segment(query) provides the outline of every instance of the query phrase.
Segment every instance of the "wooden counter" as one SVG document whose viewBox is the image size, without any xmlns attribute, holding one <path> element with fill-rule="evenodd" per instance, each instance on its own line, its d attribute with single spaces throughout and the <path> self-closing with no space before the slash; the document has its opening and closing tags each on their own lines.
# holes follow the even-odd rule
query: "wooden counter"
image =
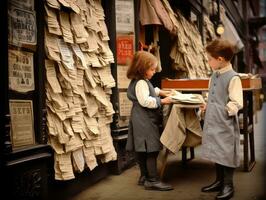
<svg viewBox="0 0 266 200">
<path fill-rule="evenodd" d="M 209 79 L 163 79 L 161 82 L 161 88 L 164 89 L 174 89 L 182 91 L 207 91 L 208 89 L 208 87 Z M 262 85 L 261 78 L 244 78 L 246 79 L 241 79 L 242 83 L 243 90 L 252 90 L 261 89 L 262 87 Z"/>
</svg>

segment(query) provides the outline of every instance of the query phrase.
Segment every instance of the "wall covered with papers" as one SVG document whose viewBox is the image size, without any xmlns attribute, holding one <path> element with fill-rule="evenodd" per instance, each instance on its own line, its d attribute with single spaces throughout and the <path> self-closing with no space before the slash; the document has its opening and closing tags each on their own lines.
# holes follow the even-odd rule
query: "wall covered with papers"
<svg viewBox="0 0 266 200">
<path fill-rule="evenodd" d="M 78 1 L 60 0 L 47 0 L 45 5 L 47 29 L 45 31 L 45 48 L 47 58 L 45 62 L 47 80 L 46 85 L 47 122 L 49 137 L 49 143 L 55 151 L 55 163 L 54 167 L 55 171 L 55 179 L 60 180 L 67 180 L 75 178 L 74 172 L 81 172 L 85 169 L 93 170 L 98 164 L 98 162 L 108 162 L 117 158 L 116 152 L 113 146 L 110 127 L 114 111 L 110 98 L 112 90 L 116 83 L 111 73 L 110 64 L 114 62 L 113 54 L 108 45 L 109 36 L 105 21 L 104 11 L 99 0 L 90 1 L 82 0 Z"/>
</svg>

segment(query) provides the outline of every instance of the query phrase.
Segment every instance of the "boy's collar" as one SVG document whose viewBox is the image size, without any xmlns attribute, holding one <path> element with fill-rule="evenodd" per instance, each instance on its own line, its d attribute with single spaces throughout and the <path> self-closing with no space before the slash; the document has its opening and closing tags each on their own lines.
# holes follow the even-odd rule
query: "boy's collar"
<svg viewBox="0 0 266 200">
<path fill-rule="evenodd" d="M 227 65 L 226 66 L 216 70 L 213 72 L 218 72 L 220 74 L 224 73 L 232 69 L 232 67 L 231 63 L 227 63 L 229 64 Z"/>
</svg>

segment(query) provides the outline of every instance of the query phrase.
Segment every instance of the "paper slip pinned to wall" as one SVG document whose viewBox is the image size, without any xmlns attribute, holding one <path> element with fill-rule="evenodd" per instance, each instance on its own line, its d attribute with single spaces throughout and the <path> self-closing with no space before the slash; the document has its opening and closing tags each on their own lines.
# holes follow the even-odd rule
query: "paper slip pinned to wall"
<svg viewBox="0 0 266 200">
<path fill-rule="evenodd" d="M 57 136 L 57 141 L 61 144 L 67 143 L 68 142 L 70 138 L 69 135 L 64 133 L 63 129 L 63 125 L 60 120 L 56 115 L 49 113 L 49 117 L 47 118 L 48 122 L 48 130 L 52 132 L 50 133 L 54 136 Z M 50 112 L 49 110 L 48 108 L 48 112 Z"/>
<path fill-rule="evenodd" d="M 113 54 L 109 47 L 108 42 L 103 41 L 99 41 L 98 43 L 100 50 L 101 54 L 100 54 L 102 58 L 106 64 L 104 64 L 104 66 L 107 64 L 112 63 L 114 63 L 114 59 Z"/>
<path fill-rule="evenodd" d="M 76 4 L 77 4 L 76 1 L 70 0 L 57 0 L 65 7 L 67 7 L 71 9 L 78 14 L 80 13 L 80 9 L 79 8 Z"/>
<path fill-rule="evenodd" d="M 71 125 L 73 129 L 74 133 L 78 133 L 82 132 L 82 128 L 83 114 L 79 113 L 72 117 Z"/>
<path fill-rule="evenodd" d="M 75 133 L 73 138 L 72 136 L 70 140 L 66 145 L 65 143 L 65 150 L 66 152 L 70 152 L 82 147 L 83 146 L 83 142 L 80 137 L 78 133 Z"/>
<path fill-rule="evenodd" d="M 97 55 L 94 53 L 89 53 L 87 54 L 89 62 L 92 66 L 93 67 L 103 67 L 103 66 L 100 62 Z"/>
<path fill-rule="evenodd" d="M 50 33 L 61 36 L 62 34 L 59 23 L 57 20 L 57 18 L 56 11 L 52 9 L 47 6 L 45 6 L 45 8 L 47 16 L 46 21 L 47 21 L 48 29 L 49 33 Z"/>
<path fill-rule="evenodd" d="M 61 5 L 60 4 L 57 0 L 47 0 L 47 5 L 53 8 L 61 10 L 60 9 Z"/>
<path fill-rule="evenodd" d="M 94 154 L 94 149 L 90 147 L 83 147 L 83 150 L 85 158 L 86 165 L 88 166 L 90 170 L 92 170 L 96 167 L 98 166 L 96 158 Z"/>
<path fill-rule="evenodd" d="M 55 154 L 55 179 L 60 180 L 69 180 L 75 178 L 73 171 L 71 160 L 71 153 L 66 153 L 64 154 Z"/>
<path fill-rule="evenodd" d="M 87 129 L 89 129 L 92 134 L 94 134 L 98 135 L 100 133 L 99 130 L 98 124 L 96 118 L 92 118 L 85 115 L 84 116 L 84 120 L 87 127 Z"/>
<path fill-rule="evenodd" d="M 71 50 L 67 44 L 68 43 L 66 43 L 61 39 L 56 40 L 58 41 L 58 45 L 60 50 L 62 61 L 62 62 L 67 68 L 71 69 L 75 69 L 74 64 L 73 55 Z"/>
<path fill-rule="evenodd" d="M 87 7 L 86 0 L 79 0 L 75 2 L 76 4 L 80 9 L 80 10 L 85 11 L 87 10 Z M 81 13 L 82 15 L 82 12 Z"/>
<path fill-rule="evenodd" d="M 78 44 L 74 44 L 73 43 L 72 48 L 75 54 L 80 60 L 82 64 L 82 65 L 86 70 L 88 67 L 88 63 L 86 58 L 80 48 Z"/>
<path fill-rule="evenodd" d="M 51 87 L 47 87 L 46 89 L 47 93 L 49 93 L 50 96 L 53 102 L 52 102 L 54 109 L 61 110 L 59 111 L 64 111 L 68 110 L 68 106 L 64 99 L 64 98 L 61 93 L 55 93 L 49 88 Z"/>
<path fill-rule="evenodd" d="M 49 60 L 45 60 L 46 75 L 48 83 L 49 83 L 54 93 L 62 93 L 62 90 L 56 75 L 55 64 L 53 61 Z"/>
<path fill-rule="evenodd" d="M 85 19 L 86 17 L 85 26 L 89 29 L 90 29 L 94 31 L 97 31 L 98 26 L 97 23 L 98 19 L 95 17 L 94 12 L 95 14 L 94 8 L 93 8 L 89 6 L 88 7 L 87 12 L 85 12 Z"/>
<path fill-rule="evenodd" d="M 50 109 L 47 109 L 47 114 L 48 112 L 47 119 L 47 125 L 49 132 L 49 134 L 53 136 L 57 136 L 58 135 L 55 124 L 54 120 L 53 120 L 56 116 L 53 112 L 52 113 Z"/>
<path fill-rule="evenodd" d="M 70 43 L 74 43 L 73 38 L 72 32 L 71 31 L 71 27 L 69 19 L 69 14 L 65 12 L 60 12 L 59 16 L 61 28 L 63 34 L 63 38 L 65 42 Z"/>
<path fill-rule="evenodd" d="M 59 111 L 55 109 L 54 108 L 51 102 L 47 102 L 47 104 L 46 102 L 47 106 L 52 112 L 56 114 L 58 118 L 62 121 L 66 119 L 66 113 L 63 111 Z"/>
<path fill-rule="evenodd" d="M 86 111 L 89 117 L 93 117 L 98 111 L 98 105 L 96 101 L 95 97 L 89 94 L 86 94 L 86 96 L 88 104 L 86 106 Z"/>
<path fill-rule="evenodd" d="M 57 43 L 57 37 L 52 36 L 52 34 L 50 34 L 46 29 L 45 32 L 45 41 L 46 51 L 48 55 L 47 55 L 49 59 L 56 61 L 61 61 L 60 55 L 60 51 L 58 46 Z"/>
<path fill-rule="evenodd" d="M 56 154 L 60 154 L 64 153 L 63 145 L 59 143 L 58 138 L 53 136 L 50 136 L 48 139 L 48 143 L 54 150 Z"/>
<path fill-rule="evenodd" d="M 87 50 L 89 52 L 97 52 L 98 47 L 97 40 L 98 36 L 97 36 L 96 32 L 92 31 L 93 30 L 88 30 L 88 37 L 85 44 L 88 44 L 87 45 L 87 49 L 86 46 L 84 46 L 84 44 L 80 44 L 85 47 L 84 51 L 85 50 Z"/>
<path fill-rule="evenodd" d="M 111 88 L 115 86 L 116 84 L 114 79 L 111 73 L 111 69 L 109 65 L 107 66 L 102 68 L 96 69 L 97 72 L 100 78 L 101 84 L 104 87 Z"/>
<path fill-rule="evenodd" d="M 83 83 L 84 79 L 84 70 L 82 70 L 78 69 L 77 72 L 77 77 L 76 81 L 78 86 L 82 86 L 84 91 Z"/>
<path fill-rule="evenodd" d="M 73 136 L 74 136 L 74 134 L 73 130 L 71 126 L 70 119 L 66 119 L 68 120 L 64 120 L 63 123 L 63 128 L 68 135 Z"/>
<path fill-rule="evenodd" d="M 80 148 L 72 152 L 73 162 L 74 166 L 76 169 L 76 171 L 81 172 L 84 170 L 85 162 L 83 154 L 83 152 L 82 148 Z"/>
<path fill-rule="evenodd" d="M 99 34 L 101 38 L 102 41 L 106 41 L 110 40 L 109 35 L 108 37 L 108 32 L 105 22 L 102 20 L 100 20 L 99 23 L 100 30 Z"/>
<path fill-rule="evenodd" d="M 103 88 L 97 86 L 97 87 L 91 90 L 91 94 L 99 101 L 103 105 L 106 112 L 107 117 L 109 115 L 115 114 L 114 113 L 113 106 L 111 102 L 108 100 L 104 91 Z"/>
<path fill-rule="evenodd" d="M 84 26 L 82 21 L 81 16 L 75 13 L 70 13 L 70 19 L 74 34 L 75 42 L 78 43 L 83 43 L 87 41 L 88 35 L 88 34 Z"/>
<path fill-rule="evenodd" d="M 61 63 L 58 63 L 60 74 L 62 77 L 63 80 L 64 78 L 66 83 L 70 85 L 70 86 L 69 90 L 71 87 L 74 91 L 74 89 L 77 90 L 77 74 L 76 70 L 67 70 L 68 68 L 63 66 Z M 61 81 L 62 88 L 66 89 L 65 88 L 62 84 L 64 83 Z"/>
</svg>

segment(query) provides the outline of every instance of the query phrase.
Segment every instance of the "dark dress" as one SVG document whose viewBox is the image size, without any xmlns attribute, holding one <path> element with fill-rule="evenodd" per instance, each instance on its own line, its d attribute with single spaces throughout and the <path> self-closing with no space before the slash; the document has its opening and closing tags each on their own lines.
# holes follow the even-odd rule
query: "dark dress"
<svg viewBox="0 0 266 200">
<path fill-rule="evenodd" d="M 159 105 L 158 108 L 151 109 L 141 106 L 138 101 L 136 96 L 135 87 L 139 80 L 132 80 L 129 85 L 127 92 L 127 95 L 130 101 L 131 100 L 133 104 L 130 118 L 128 136 L 126 148 L 128 151 L 143 152 L 153 152 L 162 150 L 162 145 L 160 141 L 160 135 L 159 126 L 161 123 L 160 100 L 156 95 L 153 85 L 147 79 L 146 81 L 149 87 L 150 96 L 155 97 Z"/>
</svg>

